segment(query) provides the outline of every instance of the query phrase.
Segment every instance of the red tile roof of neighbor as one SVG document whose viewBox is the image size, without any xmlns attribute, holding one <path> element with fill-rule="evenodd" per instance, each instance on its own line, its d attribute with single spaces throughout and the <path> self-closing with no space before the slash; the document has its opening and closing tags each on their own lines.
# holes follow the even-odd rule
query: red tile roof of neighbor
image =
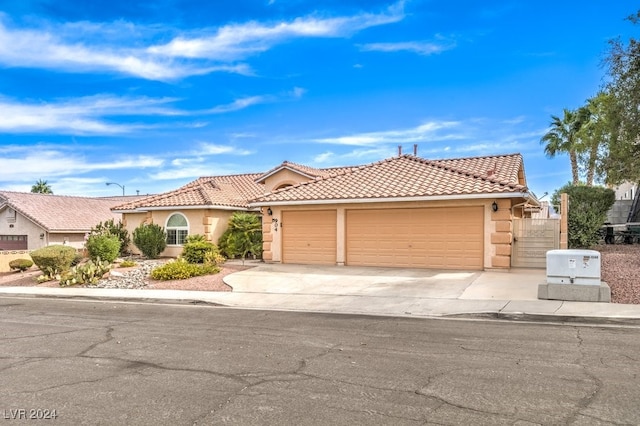
<svg viewBox="0 0 640 426">
<path fill-rule="evenodd" d="M 224 176 L 201 177 L 175 190 L 117 206 L 114 211 L 144 210 L 150 208 L 177 207 L 213 207 L 245 209 L 256 203 L 296 201 L 392 198 L 450 195 L 513 193 L 527 192 L 526 186 L 519 184 L 518 177 L 524 162 L 520 154 L 440 160 L 428 160 L 410 155 L 405 155 L 362 166 L 318 169 L 286 161 L 265 173 L 260 173 Z M 290 169 L 307 176 L 312 180 L 266 194 L 261 182 L 281 169 Z"/>
<path fill-rule="evenodd" d="M 99 198 L 64 196 L 50 194 L 28 193 L 5 191 L 0 191 L 0 208 L 7 206 L 15 210 L 46 230 L 50 232 L 87 232 L 99 223 L 112 219 L 119 220 L 121 216 L 112 212 L 111 208 L 130 197 L 121 197 Z"/>
<path fill-rule="evenodd" d="M 409 155 L 400 156 L 345 171 L 341 173 L 277 190 L 270 194 L 258 198 L 252 202 L 260 205 L 270 202 L 283 202 L 333 200 L 402 198 L 440 196 L 458 196 L 474 194 L 517 193 L 527 192 L 526 186 L 519 184 L 518 176 L 522 161 L 520 154 L 499 156 L 432 161 Z"/>
</svg>

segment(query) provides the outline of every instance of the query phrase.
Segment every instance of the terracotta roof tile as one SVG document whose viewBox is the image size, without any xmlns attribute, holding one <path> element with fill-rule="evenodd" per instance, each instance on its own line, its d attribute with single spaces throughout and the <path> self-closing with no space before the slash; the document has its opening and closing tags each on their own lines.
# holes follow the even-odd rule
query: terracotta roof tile
<svg viewBox="0 0 640 426">
<path fill-rule="evenodd" d="M 26 193 L 7 191 L 0 191 L 0 205 L 7 205 L 48 231 L 88 232 L 93 227 L 99 223 L 112 219 L 119 220 L 121 215 L 112 213 L 111 208 L 116 205 L 131 197 L 120 197 L 98 198 L 63 196 L 48 194 Z"/>
<path fill-rule="evenodd" d="M 403 155 L 368 165 L 350 169 L 336 174 L 282 189 L 255 199 L 254 203 L 297 201 L 360 199 L 415 197 L 505 193 L 514 192 L 526 192 L 526 187 L 518 184 L 518 172 L 513 164 L 522 162 L 520 155 L 499 157 L 479 157 L 475 159 L 466 159 L 431 161 L 408 155 Z M 497 169 L 506 172 L 487 174 L 484 166 L 497 164 Z"/>
<path fill-rule="evenodd" d="M 233 207 L 241 209 L 248 209 L 248 200 L 264 194 L 264 187 L 256 183 L 255 179 L 261 175 L 257 174 L 250 174 L 204 177 L 199 178 L 175 190 L 151 196 L 129 203 L 116 206 L 114 211 L 123 211 L 148 208 L 210 206 Z"/>
<path fill-rule="evenodd" d="M 283 169 L 289 169 L 313 178 L 322 177 L 327 177 L 340 172 L 350 169 L 354 167 L 343 167 L 321 168 L 316 168 L 287 161 L 285 161 L 279 165 L 260 175 L 256 180 L 257 184 L 263 182 L 268 177 Z"/>
</svg>

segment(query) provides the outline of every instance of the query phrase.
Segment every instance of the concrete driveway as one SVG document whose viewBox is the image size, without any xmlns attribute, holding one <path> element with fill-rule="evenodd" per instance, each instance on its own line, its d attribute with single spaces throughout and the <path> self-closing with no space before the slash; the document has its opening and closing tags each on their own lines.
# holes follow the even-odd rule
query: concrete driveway
<svg viewBox="0 0 640 426">
<path fill-rule="evenodd" d="M 225 282 L 233 288 L 235 292 L 273 294 L 333 295 L 352 296 L 441 299 L 510 300 L 537 300 L 537 285 L 545 281 L 545 269 L 515 269 L 507 272 L 483 271 L 460 271 L 366 267 L 262 264 L 254 268 L 225 276 Z"/>
</svg>

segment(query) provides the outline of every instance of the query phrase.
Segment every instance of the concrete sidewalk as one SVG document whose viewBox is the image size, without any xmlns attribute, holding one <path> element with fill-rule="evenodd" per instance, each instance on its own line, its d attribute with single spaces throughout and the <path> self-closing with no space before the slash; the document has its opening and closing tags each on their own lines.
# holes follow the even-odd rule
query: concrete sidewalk
<svg viewBox="0 0 640 426">
<path fill-rule="evenodd" d="M 225 276 L 225 282 L 234 288 L 234 292 L 214 292 L 167 290 L 145 290 L 73 288 L 0 287 L 0 296 L 71 298 L 149 302 L 209 304 L 239 308 L 416 317 L 442 317 L 453 316 L 506 318 L 532 320 L 640 323 L 640 305 L 537 300 L 537 285 L 545 280 L 545 270 L 512 270 L 508 272 L 475 272 L 382 268 L 338 267 L 295 265 L 261 264 L 257 267 Z"/>
</svg>

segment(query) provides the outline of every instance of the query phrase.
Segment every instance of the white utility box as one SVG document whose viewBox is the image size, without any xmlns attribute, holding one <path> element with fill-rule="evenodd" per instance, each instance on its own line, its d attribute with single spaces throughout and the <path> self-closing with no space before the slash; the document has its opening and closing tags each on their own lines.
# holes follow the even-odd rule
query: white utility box
<svg viewBox="0 0 640 426">
<path fill-rule="evenodd" d="M 564 284 L 595 285 L 599 286 L 601 283 L 601 257 L 599 251 L 589 250 L 584 250 L 571 249 L 567 250 L 553 250 L 547 251 L 546 256 L 547 265 L 546 270 L 547 280 L 547 284 Z"/>
</svg>

